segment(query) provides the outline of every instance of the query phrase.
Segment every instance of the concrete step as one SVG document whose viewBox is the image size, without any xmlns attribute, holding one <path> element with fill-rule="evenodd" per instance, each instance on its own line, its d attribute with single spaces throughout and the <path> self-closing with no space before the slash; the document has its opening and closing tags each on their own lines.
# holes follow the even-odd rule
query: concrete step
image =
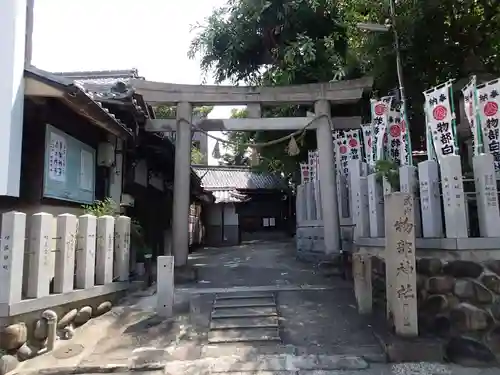
<svg viewBox="0 0 500 375">
<path fill-rule="evenodd" d="M 283 354 L 279 355 L 234 356 L 222 356 L 215 358 L 206 358 L 193 361 L 168 361 L 163 372 L 167 374 L 200 375 L 218 373 L 251 373 L 268 372 L 273 373 L 280 371 L 286 374 L 289 372 L 321 370 L 340 371 L 362 371 L 369 367 L 368 363 L 359 356 L 314 355 L 296 356 L 288 354 Z"/>
<path fill-rule="evenodd" d="M 254 306 L 263 305 L 275 305 L 275 301 L 273 297 L 269 297 L 265 298 L 249 298 L 227 299 L 222 300 L 216 299 L 214 306 L 217 307 L 231 306 L 250 305 L 256 305 Z"/>
<path fill-rule="evenodd" d="M 210 329 L 221 329 L 244 328 L 278 328 L 279 321 L 277 316 L 265 316 L 267 317 L 233 318 L 217 319 L 211 322 Z"/>
<path fill-rule="evenodd" d="M 276 328 L 241 328 L 237 329 L 213 330 L 208 332 L 208 343 L 223 343 L 244 342 L 267 341 L 281 341 L 279 334 L 279 330 Z"/>
<path fill-rule="evenodd" d="M 211 317 L 213 319 L 229 318 L 236 317 L 256 317 L 273 316 L 277 316 L 277 311 L 275 306 L 269 306 L 265 307 L 247 307 L 225 308 L 218 308 L 213 310 Z"/>
<path fill-rule="evenodd" d="M 276 304 L 274 302 L 268 303 L 254 303 L 240 300 L 238 303 L 232 304 L 219 305 L 217 302 L 214 306 L 213 305 L 214 309 L 228 308 L 226 309 L 233 308 L 240 308 L 261 307 L 272 307 L 276 308 Z"/>
<path fill-rule="evenodd" d="M 225 300 L 238 299 L 246 299 L 253 298 L 257 299 L 262 298 L 270 298 L 274 299 L 274 297 L 273 293 L 267 292 L 230 292 L 226 293 L 216 294 L 216 297 L 215 297 L 217 301 Z"/>
</svg>

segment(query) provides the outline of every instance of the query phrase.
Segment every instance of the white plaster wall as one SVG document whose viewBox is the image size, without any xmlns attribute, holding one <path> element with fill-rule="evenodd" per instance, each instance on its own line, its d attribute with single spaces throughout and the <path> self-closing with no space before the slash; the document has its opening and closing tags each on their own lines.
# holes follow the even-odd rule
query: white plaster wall
<svg viewBox="0 0 500 375">
<path fill-rule="evenodd" d="M 0 76 L 2 80 L 0 87 L 0 131 L 1 135 L 0 140 L 0 195 L 19 196 L 21 159 L 24 92 L 24 83 L 23 79 L 25 58 L 26 28 L 26 22 L 27 4 L 26 0 L 2 0 L 0 8 L 0 29 L 1 33 L 0 42 L 0 50 L 2 54 L 0 61 Z"/>
</svg>

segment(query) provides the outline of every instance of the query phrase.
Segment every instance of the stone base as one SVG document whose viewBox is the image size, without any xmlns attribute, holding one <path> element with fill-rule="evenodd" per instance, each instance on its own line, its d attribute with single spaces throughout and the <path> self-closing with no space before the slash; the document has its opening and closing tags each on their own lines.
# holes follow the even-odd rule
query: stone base
<svg viewBox="0 0 500 375">
<path fill-rule="evenodd" d="M 185 266 L 175 267 L 174 272 L 174 283 L 177 284 L 182 284 L 196 282 L 198 279 L 198 269 L 194 267 L 187 265 L 189 266 Z"/>
</svg>

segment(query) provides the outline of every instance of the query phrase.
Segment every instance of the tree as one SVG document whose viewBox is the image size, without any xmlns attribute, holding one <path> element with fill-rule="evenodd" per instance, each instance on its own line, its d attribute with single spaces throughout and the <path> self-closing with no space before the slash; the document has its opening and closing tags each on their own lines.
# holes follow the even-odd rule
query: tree
<svg viewBox="0 0 500 375">
<path fill-rule="evenodd" d="M 193 146 L 191 150 L 191 164 L 199 165 L 200 164 L 204 164 L 205 159 L 205 155 L 196 147 Z"/>
<path fill-rule="evenodd" d="M 355 27 L 357 22 L 385 23 L 390 18 L 388 1 L 356 0 L 228 0 L 227 5 L 214 11 L 205 23 L 198 25 L 198 34 L 191 44 L 190 56 L 200 55 L 202 68 L 208 73 L 213 71 L 217 83 L 227 80 L 255 85 L 274 85 L 295 84 L 354 78 L 368 73 L 375 78 L 374 89 L 382 96 L 397 87 L 393 33 L 365 33 Z M 493 0 L 428 0 L 410 1 L 397 1 L 395 25 L 399 33 L 405 85 L 408 99 L 413 149 L 421 149 L 425 129 L 423 115 L 423 90 L 449 79 L 465 77 L 471 73 L 500 75 L 500 2 Z M 271 169 L 278 169 L 290 177 L 292 172 L 298 170 L 297 162 L 306 158 L 307 150 L 315 148 L 315 136 L 307 132 L 301 143 L 301 154 L 297 157 L 288 157 L 283 144 L 260 150 L 264 165 Z M 282 115 L 293 116 L 304 115 L 309 108 L 300 105 L 281 108 L 263 110 L 264 117 Z M 247 136 L 249 140 L 261 142 L 287 134 L 282 132 L 256 132 Z M 231 137 L 243 137 L 235 134 Z"/>
</svg>

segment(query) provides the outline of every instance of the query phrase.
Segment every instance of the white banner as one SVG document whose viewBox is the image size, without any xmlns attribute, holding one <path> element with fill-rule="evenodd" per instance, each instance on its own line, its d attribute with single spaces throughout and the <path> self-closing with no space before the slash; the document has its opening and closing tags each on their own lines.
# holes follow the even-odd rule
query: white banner
<svg viewBox="0 0 500 375">
<path fill-rule="evenodd" d="M 337 172 L 344 175 L 348 175 L 348 160 L 361 160 L 361 154 L 362 150 L 360 129 L 359 131 L 354 129 L 345 131 L 341 130 L 335 131 L 333 136 L 334 140 L 335 159 L 336 167 L 338 165 Z"/>
<path fill-rule="evenodd" d="M 478 106 L 479 118 L 480 120 L 485 152 L 493 154 L 495 165 L 495 169 L 498 173 L 500 170 L 500 152 L 499 129 L 499 122 L 500 116 L 499 112 L 500 100 L 500 79 L 494 80 L 477 86 Z"/>
<path fill-rule="evenodd" d="M 401 140 L 400 117 L 400 113 L 398 108 L 392 108 L 389 112 L 388 120 L 387 143 L 387 151 L 386 155 L 388 160 L 392 161 L 398 165 L 402 164 L 401 163 L 401 148 L 402 144 Z"/>
<path fill-rule="evenodd" d="M 455 115 L 452 109 L 451 87 L 452 83 L 449 81 L 445 83 L 424 92 L 426 103 L 425 107 L 427 116 L 428 125 L 430 129 L 435 150 L 438 161 L 441 161 L 444 156 L 458 154 L 458 149 L 456 145 L 455 131 L 454 126 Z"/>
<path fill-rule="evenodd" d="M 303 184 L 309 182 L 310 173 L 309 172 L 309 167 L 308 163 L 300 163 L 301 177 L 301 184 Z"/>
<path fill-rule="evenodd" d="M 373 166 L 374 164 L 373 158 L 372 141 L 372 125 L 371 123 L 369 124 L 365 124 L 361 125 L 361 130 L 363 141 L 364 152 L 365 156 L 365 160 L 368 165 Z"/>
<path fill-rule="evenodd" d="M 481 132 L 480 119 L 478 122 L 478 115 L 476 80 L 476 76 L 473 76 L 468 84 L 462 89 L 462 93 L 464 97 L 464 110 L 471 129 L 473 145 L 473 149 L 474 155 L 478 155 L 481 151 L 482 147 Z"/>
<path fill-rule="evenodd" d="M 310 178 L 312 180 L 317 180 L 318 178 L 319 159 L 319 154 L 317 150 L 315 151 L 309 151 L 308 154 L 308 162 L 309 166 Z"/>
<path fill-rule="evenodd" d="M 389 109 L 390 109 L 393 98 L 392 96 L 381 97 L 380 100 L 371 99 L 372 128 L 373 147 L 373 160 L 375 161 L 384 159 L 384 146 L 388 141 L 386 133 L 388 122 Z"/>
<path fill-rule="evenodd" d="M 408 129 L 408 125 L 407 116 L 405 112 L 405 106 L 406 105 L 402 104 L 400 110 L 400 120 L 401 146 L 400 150 L 401 154 L 401 166 L 408 165 L 413 165 L 411 141 L 410 134 Z"/>
</svg>

